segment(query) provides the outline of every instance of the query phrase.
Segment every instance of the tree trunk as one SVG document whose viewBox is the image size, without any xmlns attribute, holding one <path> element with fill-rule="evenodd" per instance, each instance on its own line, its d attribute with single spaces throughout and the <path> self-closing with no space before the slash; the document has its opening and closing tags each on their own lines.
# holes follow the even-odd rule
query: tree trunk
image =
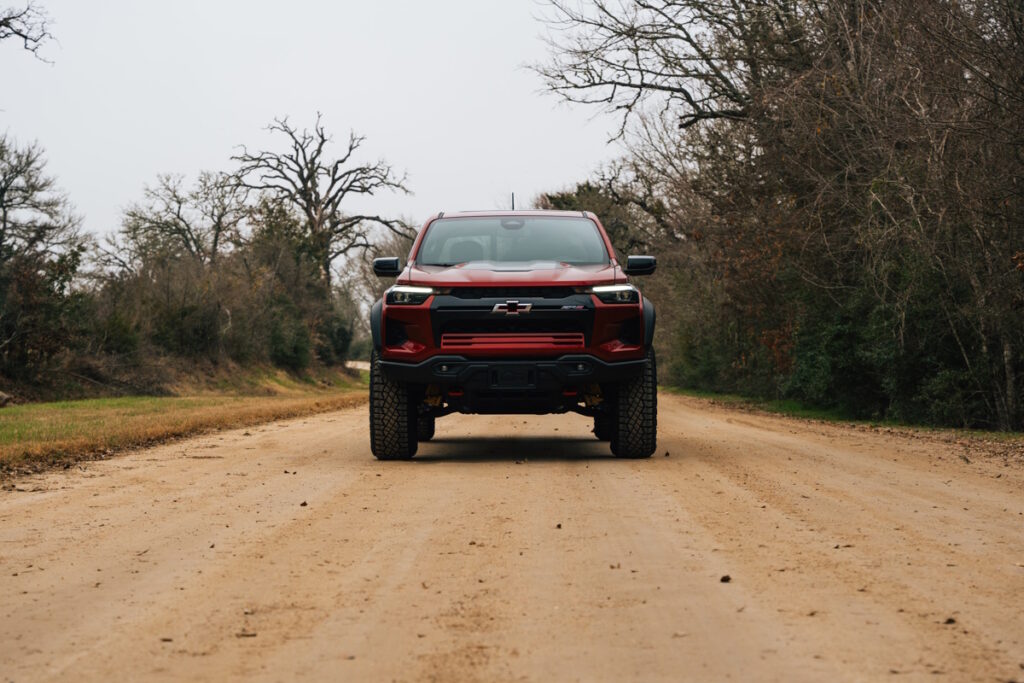
<svg viewBox="0 0 1024 683">
<path fill-rule="evenodd" d="M 1018 412 L 1018 402 L 1015 366 L 1012 346 L 1009 340 L 1004 339 L 1003 346 L 1003 358 L 1005 378 L 1006 424 L 1002 427 L 1007 430 L 1012 430 L 1017 426 Z"/>
<path fill-rule="evenodd" d="M 332 284 L 331 261 L 330 256 L 324 256 L 321 261 L 320 270 L 321 277 L 326 286 L 328 292 L 330 292 Z"/>
</svg>

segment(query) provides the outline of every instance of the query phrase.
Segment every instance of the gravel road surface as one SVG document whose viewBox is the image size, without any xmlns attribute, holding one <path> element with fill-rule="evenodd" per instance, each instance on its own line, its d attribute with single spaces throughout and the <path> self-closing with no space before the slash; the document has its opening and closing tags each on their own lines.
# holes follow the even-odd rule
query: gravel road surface
<svg viewBox="0 0 1024 683">
<path fill-rule="evenodd" d="M 732 411 L 693 399 L 662 395 L 659 450 L 651 460 L 619 461 L 589 435 L 589 421 L 579 416 L 452 416 L 439 421 L 437 437 L 411 462 L 378 463 L 369 454 L 366 407 L 214 434 L 9 482 L 0 494 L 0 681 L 70 680 L 665 681 L 1011 681 L 1024 679 L 1024 467 L 1019 459 L 980 454 L 958 442 Z"/>
</svg>

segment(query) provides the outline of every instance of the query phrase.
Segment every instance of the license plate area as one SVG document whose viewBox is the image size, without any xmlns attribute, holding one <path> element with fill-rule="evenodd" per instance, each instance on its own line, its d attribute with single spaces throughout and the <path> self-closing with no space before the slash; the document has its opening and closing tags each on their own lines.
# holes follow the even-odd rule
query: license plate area
<svg viewBox="0 0 1024 683">
<path fill-rule="evenodd" d="M 512 366 L 500 366 L 491 368 L 490 375 L 491 388 L 516 389 L 523 389 L 534 388 L 536 385 L 536 370 L 530 367 Z"/>
</svg>

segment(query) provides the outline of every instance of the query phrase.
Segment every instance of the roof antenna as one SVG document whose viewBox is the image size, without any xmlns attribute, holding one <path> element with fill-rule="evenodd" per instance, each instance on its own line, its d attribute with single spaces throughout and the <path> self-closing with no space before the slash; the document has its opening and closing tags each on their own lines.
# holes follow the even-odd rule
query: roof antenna
<svg viewBox="0 0 1024 683">
<path fill-rule="evenodd" d="M 515 194 L 513 191 L 511 194 L 511 208 L 514 212 L 515 208 Z"/>
</svg>

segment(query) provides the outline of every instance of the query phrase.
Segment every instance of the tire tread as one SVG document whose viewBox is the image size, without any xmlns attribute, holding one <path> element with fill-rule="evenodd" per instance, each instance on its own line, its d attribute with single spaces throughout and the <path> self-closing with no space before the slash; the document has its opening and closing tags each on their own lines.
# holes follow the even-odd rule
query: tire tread
<svg viewBox="0 0 1024 683">
<path fill-rule="evenodd" d="M 656 451 L 657 419 L 657 382 L 656 359 L 654 350 L 650 349 L 647 354 L 648 361 L 639 377 L 620 384 L 618 388 L 614 417 L 614 433 L 611 440 L 612 453 L 621 458 L 648 458 Z"/>
<path fill-rule="evenodd" d="M 404 384 L 391 380 L 381 371 L 376 352 L 371 355 L 370 386 L 370 437 L 372 454 L 379 460 L 409 460 L 415 455 L 417 448 L 417 420 L 408 389 Z"/>
</svg>

